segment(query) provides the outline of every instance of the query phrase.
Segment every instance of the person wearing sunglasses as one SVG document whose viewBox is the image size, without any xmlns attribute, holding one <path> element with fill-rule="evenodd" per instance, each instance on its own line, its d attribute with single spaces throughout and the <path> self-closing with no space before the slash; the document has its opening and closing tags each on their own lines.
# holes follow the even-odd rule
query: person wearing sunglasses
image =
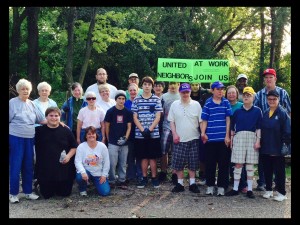
<svg viewBox="0 0 300 225">
<path fill-rule="evenodd" d="M 86 107 L 80 109 L 78 114 L 77 121 L 77 143 L 79 144 L 83 142 L 84 142 L 85 133 L 85 129 L 90 126 L 96 127 L 96 131 L 98 135 L 97 141 L 99 141 L 105 143 L 105 126 L 104 121 L 105 115 L 105 111 L 100 107 L 96 104 L 96 95 L 94 92 L 90 91 L 85 93 L 86 100 L 88 104 Z"/>
</svg>

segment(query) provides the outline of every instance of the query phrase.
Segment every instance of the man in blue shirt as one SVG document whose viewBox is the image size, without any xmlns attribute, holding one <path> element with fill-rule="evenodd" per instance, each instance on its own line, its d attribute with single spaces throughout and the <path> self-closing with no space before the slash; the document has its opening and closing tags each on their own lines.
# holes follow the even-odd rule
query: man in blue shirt
<svg viewBox="0 0 300 225">
<path fill-rule="evenodd" d="M 225 86 L 219 81 L 215 81 L 211 86 L 213 96 L 206 100 L 201 116 L 202 121 L 201 126 L 201 138 L 205 146 L 206 179 L 207 190 L 206 193 L 208 195 L 213 195 L 214 190 L 216 169 L 218 163 L 218 174 L 217 183 L 218 189 L 217 196 L 223 196 L 225 189 L 227 189 L 229 181 L 229 175 L 230 153 L 229 144 L 230 146 L 230 117 L 232 113 L 231 106 L 229 102 L 224 96 L 224 90 Z"/>
<path fill-rule="evenodd" d="M 275 69 L 269 68 L 263 72 L 265 87 L 259 91 L 257 93 L 255 97 L 254 105 L 260 107 L 263 113 L 269 108 L 269 106 L 267 102 L 267 94 L 272 90 L 276 90 L 279 94 L 279 104 L 285 108 L 289 115 L 290 117 L 291 115 L 291 102 L 288 94 L 286 90 L 280 87 L 276 86 L 277 77 Z M 265 191 L 265 180 L 261 159 L 259 159 L 258 168 L 258 172 L 259 178 L 257 181 L 258 184 L 257 189 L 259 191 Z"/>
</svg>

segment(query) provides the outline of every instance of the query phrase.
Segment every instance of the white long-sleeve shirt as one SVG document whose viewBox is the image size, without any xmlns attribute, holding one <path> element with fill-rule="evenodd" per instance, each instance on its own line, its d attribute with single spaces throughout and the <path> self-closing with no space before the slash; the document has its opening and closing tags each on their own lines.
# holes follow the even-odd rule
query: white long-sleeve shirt
<svg viewBox="0 0 300 225">
<path fill-rule="evenodd" d="M 75 157 L 75 166 L 78 174 L 79 173 L 86 173 L 86 170 L 90 172 L 92 176 L 103 176 L 108 177 L 108 173 L 110 168 L 110 163 L 108 150 L 106 146 L 106 145 L 101 142 L 97 142 L 97 146 L 93 149 L 91 149 L 87 143 L 88 142 L 82 142 L 77 148 L 77 149 Z"/>
</svg>

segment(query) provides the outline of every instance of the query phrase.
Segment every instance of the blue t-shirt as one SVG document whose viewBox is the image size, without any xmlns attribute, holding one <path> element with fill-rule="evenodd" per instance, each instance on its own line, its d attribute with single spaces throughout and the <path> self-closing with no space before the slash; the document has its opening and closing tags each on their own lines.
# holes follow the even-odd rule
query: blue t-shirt
<svg viewBox="0 0 300 225">
<path fill-rule="evenodd" d="M 234 133 L 236 133 L 240 131 L 248 131 L 255 132 L 256 130 L 261 128 L 262 116 L 262 112 L 260 108 L 256 106 L 252 106 L 249 110 L 247 110 L 243 107 L 242 107 L 234 112 L 231 122 L 231 130 L 236 132 Z"/>
</svg>

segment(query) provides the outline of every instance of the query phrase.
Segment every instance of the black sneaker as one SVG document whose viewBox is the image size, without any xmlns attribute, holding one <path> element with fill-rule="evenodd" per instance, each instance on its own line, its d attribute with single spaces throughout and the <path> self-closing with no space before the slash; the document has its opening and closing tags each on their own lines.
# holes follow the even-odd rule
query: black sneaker
<svg viewBox="0 0 300 225">
<path fill-rule="evenodd" d="M 247 191 L 247 192 L 246 196 L 249 198 L 250 198 L 254 199 L 255 197 L 255 196 L 252 191 Z"/>
<path fill-rule="evenodd" d="M 193 192 L 194 193 L 200 193 L 200 191 L 197 185 L 195 183 L 189 186 L 189 191 Z"/>
<path fill-rule="evenodd" d="M 123 190 L 127 190 L 128 186 L 129 185 L 125 182 L 127 181 L 123 182 L 120 182 L 118 187 Z"/>
<path fill-rule="evenodd" d="M 165 172 L 160 172 L 158 176 L 158 180 L 161 182 L 166 181 L 167 175 Z"/>
<path fill-rule="evenodd" d="M 143 179 L 138 182 L 137 187 L 138 188 L 143 188 L 147 185 L 148 181 L 147 177 L 144 177 Z"/>
<path fill-rule="evenodd" d="M 233 190 L 233 189 L 228 192 L 224 194 L 226 195 L 224 196 L 234 196 L 239 195 L 239 191 Z"/>
<path fill-rule="evenodd" d="M 182 184 L 177 183 L 176 185 L 172 190 L 172 192 L 177 192 L 175 193 L 179 192 L 183 192 L 184 190 L 184 186 L 180 185 Z"/>
<path fill-rule="evenodd" d="M 178 179 L 177 174 L 173 173 L 171 179 L 173 184 L 176 185 L 178 184 Z"/>
</svg>

